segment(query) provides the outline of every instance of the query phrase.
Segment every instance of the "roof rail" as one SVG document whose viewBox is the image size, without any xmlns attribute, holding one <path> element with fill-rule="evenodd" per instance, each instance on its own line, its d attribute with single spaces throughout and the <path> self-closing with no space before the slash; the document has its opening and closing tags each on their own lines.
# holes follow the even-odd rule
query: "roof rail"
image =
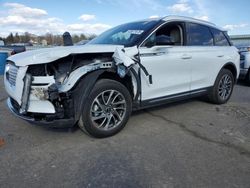
<svg viewBox="0 0 250 188">
<path fill-rule="evenodd" d="M 217 25 L 211 22 L 199 19 L 185 16 L 171 15 L 167 16 L 166 16 L 161 19 L 163 20 L 170 17 L 182 18 L 192 20 L 206 23 L 212 25 L 216 26 Z"/>
</svg>

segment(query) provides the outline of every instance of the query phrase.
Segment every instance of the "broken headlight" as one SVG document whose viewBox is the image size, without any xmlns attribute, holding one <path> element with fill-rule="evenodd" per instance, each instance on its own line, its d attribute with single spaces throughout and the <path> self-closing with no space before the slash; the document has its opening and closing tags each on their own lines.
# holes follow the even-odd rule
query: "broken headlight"
<svg viewBox="0 0 250 188">
<path fill-rule="evenodd" d="M 36 65 L 30 65 L 28 68 L 27 73 L 29 73 L 33 76 L 44 76 L 48 75 L 46 73 L 46 64 L 40 64 Z"/>
</svg>

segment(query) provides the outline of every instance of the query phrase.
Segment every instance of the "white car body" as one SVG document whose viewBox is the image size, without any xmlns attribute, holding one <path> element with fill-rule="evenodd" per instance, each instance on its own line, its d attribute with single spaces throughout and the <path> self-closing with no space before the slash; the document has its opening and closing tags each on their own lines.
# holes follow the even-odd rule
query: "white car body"
<svg viewBox="0 0 250 188">
<path fill-rule="evenodd" d="M 225 62 L 238 62 L 238 55 L 235 50 L 235 47 L 231 46 L 231 47 L 173 47 L 164 47 L 160 50 L 166 51 L 165 55 L 150 57 L 142 57 L 141 61 L 151 74 L 154 75 L 154 80 L 161 80 L 161 82 L 156 82 L 155 84 L 151 85 L 148 84 L 145 79 L 142 79 L 143 90 L 142 95 L 143 100 L 179 93 L 205 88 L 212 86 L 214 83 L 219 71 L 223 66 Z M 140 51 L 141 54 L 148 53 L 153 53 L 155 50 L 154 46 L 152 49 L 145 48 L 141 48 Z M 238 68 L 240 67 L 236 64 Z"/>
<path fill-rule="evenodd" d="M 208 88 L 213 86 L 217 76 L 222 68 L 226 66 L 234 67 L 236 80 L 239 75 L 239 55 L 237 49 L 233 46 L 188 46 L 184 45 L 176 46 L 167 45 L 148 47 L 142 45 L 155 31 L 163 25 L 174 22 L 201 24 L 203 26 L 214 28 L 224 32 L 222 29 L 210 23 L 190 18 L 175 16 L 170 16 L 165 18 L 161 19 L 161 23 L 139 44 L 135 47 L 125 47 L 121 45 L 89 44 L 81 46 L 60 47 L 30 51 L 15 55 L 8 58 L 9 63 L 5 71 L 4 82 L 6 90 L 9 96 L 8 103 L 11 110 L 17 115 L 29 121 L 37 121 L 34 117 L 30 117 L 29 114 L 56 114 L 57 109 L 48 96 L 48 91 L 51 86 L 56 84 L 58 89 L 59 94 L 66 94 L 72 90 L 79 80 L 90 72 L 97 70 L 108 68 L 120 65 L 115 60 L 107 61 L 103 64 L 98 59 L 91 63 L 80 67 L 71 72 L 67 73 L 67 76 L 59 84 L 54 75 L 32 76 L 31 83 L 28 93 L 26 109 L 15 109 L 13 102 L 14 101 L 15 105 L 21 107 L 24 102 L 25 80 L 28 68 L 32 65 L 37 65 L 48 64 L 69 56 L 77 54 L 92 54 L 109 53 L 113 54 L 117 50 L 124 55 L 119 56 L 122 60 L 127 57 L 124 61 L 124 65 L 127 69 L 131 67 L 137 72 L 142 64 L 150 75 L 144 74 L 139 74 L 140 80 L 139 84 L 134 75 L 131 76 L 134 100 L 137 92 L 140 91 L 137 101 L 133 101 L 140 104 L 138 108 L 152 104 L 178 97 L 185 97 L 191 95 L 198 95 L 206 92 Z M 139 52 L 140 63 L 139 65 L 133 57 Z M 134 62 L 136 63 L 127 65 L 126 62 Z M 75 118 L 73 122 L 78 121 Z"/>
</svg>

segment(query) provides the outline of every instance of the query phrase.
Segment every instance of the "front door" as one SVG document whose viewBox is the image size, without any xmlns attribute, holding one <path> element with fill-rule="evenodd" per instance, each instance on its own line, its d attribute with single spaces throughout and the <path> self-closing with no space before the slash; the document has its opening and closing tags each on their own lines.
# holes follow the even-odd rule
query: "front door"
<svg viewBox="0 0 250 188">
<path fill-rule="evenodd" d="M 147 39 L 142 45 L 139 49 L 142 64 L 152 76 L 152 84 L 150 84 L 147 77 L 143 73 L 141 74 L 142 92 L 142 100 L 155 99 L 177 94 L 183 95 L 187 94 L 190 90 L 191 74 L 191 56 L 187 54 L 183 45 L 183 27 L 178 23 L 168 23 L 160 28 Z"/>
</svg>

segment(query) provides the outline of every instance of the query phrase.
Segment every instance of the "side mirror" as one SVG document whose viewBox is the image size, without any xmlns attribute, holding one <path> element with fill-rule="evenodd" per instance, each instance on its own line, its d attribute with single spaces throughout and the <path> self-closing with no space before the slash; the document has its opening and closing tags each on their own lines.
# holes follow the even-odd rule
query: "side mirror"
<svg viewBox="0 0 250 188">
<path fill-rule="evenodd" d="M 157 35 L 155 41 L 156 45 L 174 45 L 174 43 L 171 37 L 164 35 L 159 35 L 158 37 Z"/>
</svg>

